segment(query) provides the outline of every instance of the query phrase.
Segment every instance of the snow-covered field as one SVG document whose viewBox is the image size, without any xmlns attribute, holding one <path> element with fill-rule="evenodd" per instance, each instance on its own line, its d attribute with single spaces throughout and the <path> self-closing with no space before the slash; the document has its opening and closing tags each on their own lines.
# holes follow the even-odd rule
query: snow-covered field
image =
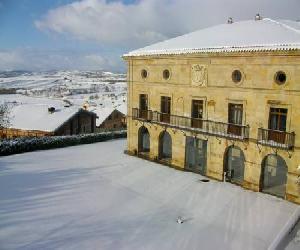
<svg viewBox="0 0 300 250">
<path fill-rule="evenodd" d="M 127 91 L 126 80 L 126 75 L 116 73 L 106 72 L 72 71 L 57 71 L 53 72 L 0 72 L 0 93 L 5 89 L 10 89 L 17 94 L 4 94 L 0 95 L 0 103 L 7 102 L 13 107 L 20 105 L 26 105 L 29 110 L 34 110 L 38 106 L 45 105 L 45 113 L 47 113 L 47 108 L 52 106 L 62 110 L 66 104 L 70 104 L 77 110 L 84 106 L 97 114 L 99 118 L 96 122 L 97 127 L 114 109 L 118 109 L 127 115 L 127 102 L 126 95 Z M 12 127 L 23 129 L 25 128 L 17 123 L 17 127 L 12 124 Z M 34 111 L 24 116 L 34 116 Z M 12 109 L 12 117 L 16 115 Z M 11 119 L 13 124 L 14 118 Z"/>
<path fill-rule="evenodd" d="M 267 249 L 278 233 L 298 206 L 275 197 L 246 190 L 232 184 L 213 181 L 203 183 L 200 175 L 179 171 L 123 154 L 126 144 L 126 140 L 116 140 L 95 144 L 29 153 L 0 158 L 0 249 L 154 249 Z M 179 215 L 185 221 L 180 225 L 176 221 Z M 291 248 L 298 249 L 296 243 L 292 243 Z"/>
</svg>

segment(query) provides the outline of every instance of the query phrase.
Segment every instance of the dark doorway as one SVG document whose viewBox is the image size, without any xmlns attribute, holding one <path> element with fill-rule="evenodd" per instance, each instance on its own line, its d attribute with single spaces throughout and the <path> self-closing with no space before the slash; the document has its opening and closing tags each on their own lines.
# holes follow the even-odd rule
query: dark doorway
<svg viewBox="0 0 300 250">
<path fill-rule="evenodd" d="M 192 127 L 195 128 L 202 128 L 203 108 L 203 100 L 192 100 L 192 115 L 191 113 L 192 121 Z"/>
<path fill-rule="evenodd" d="M 284 144 L 285 143 L 286 135 L 284 132 L 286 131 L 287 111 L 287 109 L 279 108 L 270 108 L 269 119 L 269 127 L 268 140 L 273 141 Z"/>
<path fill-rule="evenodd" d="M 172 158 L 172 139 L 169 133 L 165 131 L 164 131 L 160 134 L 159 139 L 159 157 L 160 159 L 171 160 Z"/>
<path fill-rule="evenodd" d="M 186 149 L 185 164 L 185 168 L 188 170 L 198 173 L 202 175 L 206 175 L 207 163 L 207 141 L 205 140 L 201 140 L 197 138 L 191 137 L 186 137 Z"/>
<path fill-rule="evenodd" d="M 170 123 L 170 119 L 171 103 L 171 98 L 166 96 L 161 96 L 161 112 L 160 121 L 166 123 Z"/>
<path fill-rule="evenodd" d="M 139 118 L 145 119 L 149 118 L 147 117 L 148 111 L 148 95 L 146 94 L 140 94 L 139 99 L 139 110 L 140 108 Z"/>
<path fill-rule="evenodd" d="M 277 155 L 272 154 L 265 157 L 262 163 L 261 185 L 261 190 L 262 192 L 277 196 L 283 198 L 285 198 L 286 189 L 287 177 L 287 167 L 286 163 L 283 158 Z"/>
<path fill-rule="evenodd" d="M 232 182 L 237 184 L 242 185 L 244 180 L 244 179 L 245 157 L 243 151 L 238 147 L 234 146 L 230 146 L 225 153 L 225 157 L 224 160 L 226 176 L 226 181 Z"/>
<path fill-rule="evenodd" d="M 228 129 L 228 134 L 232 134 L 234 135 L 241 136 L 242 132 L 242 130 L 240 125 L 242 125 L 243 113 L 243 105 L 241 104 L 237 104 L 229 103 L 228 108 L 228 124 L 229 122 Z"/>
<path fill-rule="evenodd" d="M 148 129 L 143 126 L 139 130 L 138 138 L 138 142 L 139 146 L 138 145 L 139 153 L 149 153 L 150 151 L 150 136 L 148 130 Z"/>
</svg>

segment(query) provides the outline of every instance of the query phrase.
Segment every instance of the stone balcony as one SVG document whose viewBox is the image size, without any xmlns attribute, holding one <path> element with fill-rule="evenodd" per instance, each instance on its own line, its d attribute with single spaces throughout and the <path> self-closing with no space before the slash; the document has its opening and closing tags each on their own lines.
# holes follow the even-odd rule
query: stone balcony
<svg viewBox="0 0 300 250">
<path fill-rule="evenodd" d="M 249 126 L 233 124 L 202 119 L 183 116 L 175 115 L 149 110 L 141 110 L 137 108 L 132 108 L 132 117 L 134 120 L 138 120 L 151 123 L 182 130 L 191 132 L 196 133 L 210 135 L 218 137 L 227 138 L 235 140 L 247 140 L 249 137 Z"/>
<path fill-rule="evenodd" d="M 288 132 L 275 130 L 260 128 L 258 130 L 258 138 L 257 140 L 258 144 L 259 144 L 276 148 L 285 149 L 289 149 L 289 150 L 294 148 L 295 140 L 295 133 L 293 132 Z"/>
</svg>

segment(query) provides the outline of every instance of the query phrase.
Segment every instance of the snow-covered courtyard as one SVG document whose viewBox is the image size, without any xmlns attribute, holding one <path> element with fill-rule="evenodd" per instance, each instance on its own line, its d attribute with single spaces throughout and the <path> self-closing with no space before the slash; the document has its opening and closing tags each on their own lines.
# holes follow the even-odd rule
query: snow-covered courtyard
<svg viewBox="0 0 300 250">
<path fill-rule="evenodd" d="M 0 158 L 0 249 L 173 249 L 267 249 L 298 206 L 284 200 L 260 193 L 245 190 L 235 185 L 215 181 L 201 182 L 204 177 L 191 173 L 179 171 L 157 164 L 123 154 L 126 144 L 126 140 L 113 140 L 113 141 L 46 151 L 41 151 Z M 179 216 L 184 220 L 182 224 L 176 223 Z"/>
</svg>

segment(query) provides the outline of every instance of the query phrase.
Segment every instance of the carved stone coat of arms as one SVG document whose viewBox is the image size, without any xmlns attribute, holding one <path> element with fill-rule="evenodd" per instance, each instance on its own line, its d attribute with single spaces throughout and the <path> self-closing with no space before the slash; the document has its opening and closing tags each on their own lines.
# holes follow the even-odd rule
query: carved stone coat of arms
<svg viewBox="0 0 300 250">
<path fill-rule="evenodd" d="M 197 86 L 205 86 L 207 83 L 207 67 L 206 65 L 194 64 L 192 66 L 191 75 L 192 85 Z"/>
</svg>

